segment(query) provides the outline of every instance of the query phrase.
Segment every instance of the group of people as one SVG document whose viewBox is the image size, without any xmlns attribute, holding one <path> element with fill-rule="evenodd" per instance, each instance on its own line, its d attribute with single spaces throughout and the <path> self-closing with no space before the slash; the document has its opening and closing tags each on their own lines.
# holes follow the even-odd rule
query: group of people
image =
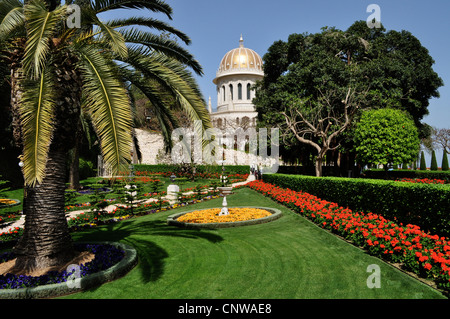
<svg viewBox="0 0 450 319">
<path fill-rule="evenodd" d="M 251 174 L 255 176 L 256 179 L 258 180 L 262 179 L 262 168 L 261 164 L 257 165 L 255 164 L 251 164 L 250 166 L 250 170 Z"/>
</svg>

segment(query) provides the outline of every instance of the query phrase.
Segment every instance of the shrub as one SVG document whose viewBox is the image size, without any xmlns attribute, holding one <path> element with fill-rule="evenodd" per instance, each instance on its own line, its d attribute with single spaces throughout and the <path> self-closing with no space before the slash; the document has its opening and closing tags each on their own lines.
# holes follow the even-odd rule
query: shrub
<svg viewBox="0 0 450 319">
<path fill-rule="evenodd" d="M 443 171 L 448 171 L 449 169 L 449 164 L 447 154 L 445 150 L 444 149 L 442 162 L 441 169 Z"/>
<path fill-rule="evenodd" d="M 427 169 L 425 159 L 424 153 L 422 150 L 421 154 L 420 163 L 420 170 L 425 170 Z"/>
<path fill-rule="evenodd" d="M 276 174 L 268 174 L 263 176 L 264 181 L 278 186 L 309 193 L 326 200 L 338 203 L 351 209 L 381 214 L 387 218 L 417 225 L 428 231 L 445 236 L 450 236 L 450 185 L 411 183 L 381 180 L 339 178 L 335 177 L 323 177 L 299 176 Z"/>
<path fill-rule="evenodd" d="M 437 179 L 446 180 L 447 183 L 450 182 L 450 172 L 440 171 L 431 171 L 409 170 L 393 170 L 387 172 L 388 178 L 395 180 L 404 178 L 417 179 Z M 363 172 L 362 176 L 365 178 L 376 179 L 386 179 L 386 175 L 384 170 L 378 169 L 371 169 Z"/>
<path fill-rule="evenodd" d="M 80 158 L 79 161 L 79 176 L 80 180 L 83 180 L 88 178 L 89 177 L 94 177 L 95 175 L 94 165 L 91 161 L 85 160 L 82 158 Z"/>
<path fill-rule="evenodd" d="M 432 153 L 431 162 L 430 170 L 435 171 L 439 170 L 438 169 L 437 161 L 435 152 L 433 149 Z"/>
</svg>

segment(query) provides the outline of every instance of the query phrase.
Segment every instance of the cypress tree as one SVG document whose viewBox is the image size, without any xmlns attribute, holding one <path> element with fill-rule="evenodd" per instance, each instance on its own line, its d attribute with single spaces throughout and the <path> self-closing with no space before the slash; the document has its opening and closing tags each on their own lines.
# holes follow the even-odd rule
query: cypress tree
<svg viewBox="0 0 450 319">
<path fill-rule="evenodd" d="M 418 169 L 422 170 L 426 170 L 427 169 L 425 159 L 424 153 L 422 150 L 421 154 L 420 163 L 420 168 Z"/>
<path fill-rule="evenodd" d="M 446 171 L 449 170 L 449 164 L 446 150 L 444 150 L 443 154 L 443 158 L 441 168 L 442 171 Z"/>
<path fill-rule="evenodd" d="M 434 171 L 438 170 L 438 168 L 436 156 L 435 152 L 433 149 L 432 154 L 430 170 Z"/>
</svg>

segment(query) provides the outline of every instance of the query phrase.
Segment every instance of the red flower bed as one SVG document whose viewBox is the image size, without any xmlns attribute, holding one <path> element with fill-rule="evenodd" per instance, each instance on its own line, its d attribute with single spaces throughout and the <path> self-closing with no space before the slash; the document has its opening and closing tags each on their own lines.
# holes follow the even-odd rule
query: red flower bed
<svg viewBox="0 0 450 319">
<path fill-rule="evenodd" d="M 397 181 L 413 183 L 417 183 L 432 184 L 446 184 L 446 182 L 445 180 L 435 179 L 431 179 L 425 178 L 421 179 L 415 178 L 417 179 L 407 178 L 403 178 L 396 180 Z"/>
<path fill-rule="evenodd" d="M 321 227 L 339 235 L 357 245 L 366 249 L 373 255 L 394 263 L 401 263 L 405 269 L 413 272 L 424 278 L 434 280 L 438 287 L 448 292 L 450 291 L 450 242 L 448 238 L 429 234 L 424 232 L 417 226 L 409 224 L 405 225 L 388 220 L 377 214 L 370 213 L 354 212 L 348 208 L 341 207 L 337 204 L 323 200 L 307 193 L 285 189 L 260 181 L 254 181 L 245 185 L 281 203 L 311 220 Z"/>
</svg>

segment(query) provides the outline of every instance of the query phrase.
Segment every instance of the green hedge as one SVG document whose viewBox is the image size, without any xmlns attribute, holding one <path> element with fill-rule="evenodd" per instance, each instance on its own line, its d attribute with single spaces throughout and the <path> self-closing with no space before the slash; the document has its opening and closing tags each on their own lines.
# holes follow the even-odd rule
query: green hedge
<svg viewBox="0 0 450 319">
<path fill-rule="evenodd" d="M 286 166 L 280 165 L 277 172 L 281 174 L 288 174 L 303 175 L 314 176 L 316 175 L 315 168 L 316 167 L 310 166 L 299 166 L 295 165 L 291 166 Z M 340 176 L 340 168 L 336 166 L 322 166 L 322 175 L 325 176 Z"/>
<path fill-rule="evenodd" d="M 277 174 L 268 174 L 263 176 L 264 181 L 284 188 L 288 188 L 297 191 L 304 191 L 325 200 L 337 203 L 341 206 L 350 208 L 355 211 L 371 212 L 379 214 L 390 220 L 396 220 L 405 224 L 409 223 L 420 226 L 425 231 L 443 236 L 450 236 L 450 185 L 434 184 L 424 184 L 366 179 L 354 179 L 334 177 L 319 177 Z"/>
<path fill-rule="evenodd" d="M 135 171 L 146 171 L 154 173 L 161 172 L 167 173 L 168 172 L 177 172 L 181 169 L 181 165 L 159 164 L 155 165 L 137 164 L 134 167 Z M 225 165 L 226 172 L 229 174 L 246 174 L 250 172 L 250 165 Z M 222 173 L 222 166 L 218 165 L 196 165 L 196 173 Z"/>
<path fill-rule="evenodd" d="M 411 178 L 413 179 L 417 178 L 422 179 L 426 178 L 429 179 L 438 179 L 445 180 L 450 183 L 450 171 L 435 171 L 413 170 L 391 170 L 393 171 L 388 171 L 388 175 L 387 175 L 389 179 Z M 363 172 L 362 176 L 366 178 L 377 179 L 386 179 L 386 174 L 384 170 L 380 169 L 371 169 Z"/>
</svg>

